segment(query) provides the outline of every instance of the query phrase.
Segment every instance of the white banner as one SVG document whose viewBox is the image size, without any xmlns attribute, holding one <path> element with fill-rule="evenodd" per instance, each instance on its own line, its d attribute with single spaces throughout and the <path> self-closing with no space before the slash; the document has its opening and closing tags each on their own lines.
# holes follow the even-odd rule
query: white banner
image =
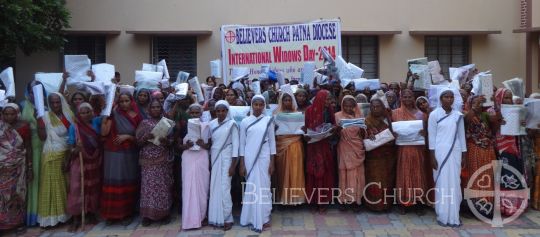
<svg viewBox="0 0 540 237">
<path fill-rule="evenodd" d="M 261 72 L 261 65 L 272 65 L 271 70 L 283 73 L 285 78 L 300 80 L 300 76 L 305 62 L 314 62 L 317 68 L 323 66 L 323 56 L 321 52 L 324 47 L 334 58 L 341 54 L 341 24 L 339 19 L 323 19 L 309 22 L 290 24 L 260 25 L 225 25 L 221 27 L 223 75 L 223 79 L 227 83 L 230 78 L 231 80 L 232 68 L 237 67 L 248 67 L 250 70 L 250 78 L 258 77 Z"/>
</svg>

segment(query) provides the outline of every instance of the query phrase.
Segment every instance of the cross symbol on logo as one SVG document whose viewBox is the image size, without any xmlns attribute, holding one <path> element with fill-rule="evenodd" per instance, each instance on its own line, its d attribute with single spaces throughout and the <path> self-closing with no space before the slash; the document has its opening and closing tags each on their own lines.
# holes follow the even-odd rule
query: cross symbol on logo
<svg viewBox="0 0 540 237">
<path fill-rule="evenodd" d="M 505 164 L 500 160 L 495 160 L 488 164 L 484 165 L 472 174 L 467 186 L 464 190 L 464 198 L 467 202 L 468 206 L 475 216 L 486 223 L 490 224 L 494 227 L 503 227 L 503 225 L 517 219 L 525 210 L 527 206 L 527 201 L 530 197 L 530 189 L 526 188 L 518 190 L 500 190 L 501 181 L 507 182 L 503 176 L 501 180 L 501 172 L 503 167 L 518 177 L 518 180 L 511 180 L 515 182 L 520 182 L 523 187 L 527 187 L 527 184 L 523 175 L 518 170 L 507 164 Z M 522 202 L 517 211 L 512 215 L 506 218 L 502 218 L 500 209 L 501 203 L 501 197 L 514 197 L 521 198 Z M 476 209 L 472 199 L 477 198 L 481 198 L 483 197 L 493 197 L 494 201 L 494 204 L 487 203 L 483 203 L 482 208 L 489 206 L 489 209 L 493 209 L 493 219 L 489 219 L 480 214 L 478 210 Z M 494 191 L 483 191 L 471 189 L 474 182 L 480 181 L 480 183 L 484 182 L 484 177 L 487 177 L 486 182 L 494 182 Z M 479 179 L 482 172 L 492 170 L 494 175 L 492 181 L 490 176 L 483 176 Z"/>
<path fill-rule="evenodd" d="M 234 32 L 233 31 L 229 31 L 225 34 L 225 38 L 226 42 L 231 43 L 233 43 L 234 42 L 236 37 Z"/>
</svg>

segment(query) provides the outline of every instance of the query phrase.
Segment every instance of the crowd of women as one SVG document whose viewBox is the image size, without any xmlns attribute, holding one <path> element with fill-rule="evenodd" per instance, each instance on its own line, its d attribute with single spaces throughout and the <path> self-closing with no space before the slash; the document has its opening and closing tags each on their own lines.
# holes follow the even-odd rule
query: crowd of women
<svg viewBox="0 0 540 237">
<path fill-rule="evenodd" d="M 32 87 L 41 83 L 33 80 L 27 87 L 26 99 L 19 104 L 9 103 L 2 108 L 0 126 L 0 230 L 18 229 L 22 226 L 37 226 L 48 228 L 70 221 L 70 230 L 75 231 L 80 227 L 83 215 L 89 224 L 103 219 L 109 223 L 129 224 L 137 213 L 142 217 L 142 226 L 148 226 L 155 222 L 168 223 L 175 210 L 181 211 L 183 229 L 196 229 L 208 224 L 228 230 L 233 226 L 233 206 L 241 207 L 240 224 L 259 232 L 270 227 L 272 207 L 309 204 L 314 211 L 324 214 L 330 204 L 338 204 L 340 209 L 358 212 L 362 206 L 371 211 L 389 211 L 396 205 L 401 214 L 412 211 L 421 216 L 427 208 L 434 207 L 438 223 L 444 226 L 459 226 L 462 190 L 473 172 L 495 160 L 501 160 L 525 175 L 528 184 L 500 188 L 518 190 L 533 187 L 530 206 L 540 209 L 540 164 L 534 164 L 540 155 L 540 129 L 530 129 L 527 136 L 507 136 L 500 133 L 502 123 L 501 104 L 514 104 L 512 92 L 504 88 L 495 89 L 494 107 L 488 108 L 482 106 L 486 98 L 471 93 L 471 87 L 465 85 L 458 95 L 446 89 L 438 95 L 439 105 L 430 105 L 423 91 L 412 90 L 407 83 L 381 83 L 382 98 L 372 90 L 355 91 L 353 87 L 342 88 L 338 80 L 331 80 L 328 84 L 309 87 L 300 85 L 294 93 L 277 89 L 272 81 L 262 81 L 262 95 L 256 94 L 243 84 L 234 86 L 217 84 L 215 78 L 208 77 L 205 85 L 215 88 L 206 103 L 197 103 L 191 94 L 178 98 L 169 87 L 156 90 L 140 89 L 134 93 L 118 92 L 110 116 L 99 116 L 105 105 L 102 95 L 90 95 L 81 91 L 45 93 L 47 112 L 42 117 L 37 117 Z M 392 140 L 370 151 L 365 150 L 364 139 L 375 140 L 376 135 L 392 128 L 392 121 L 422 120 L 425 128 L 419 132 L 425 138 L 425 145 L 398 146 Z M 314 143 L 305 135 L 275 135 L 275 119 L 266 112 L 270 104 L 278 104 L 272 114 L 302 112 L 305 116 L 304 132 L 317 129 L 324 124 L 332 124 L 331 135 Z M 155 141 L 152 131 L 163 116 L 173 120 L 175 125 L 170 134 Z M 518 211 L 523 198 L 502 196 L 502 215 L 512 215 Z M 237 124 L 229 111 L 231 106 L 251 106 L 250 115 Z M 186 137 L 189 119 L 200 119 L 200 138 L 195 141 Z M 341 120 L 365 118 L 365 126 L 341 127 Z M 477 204 L 473 209 L 488 217 L 493 215 L 493 210 Z M 461 112 L 453 106 L 455 96 L 461 96 L 465 103 Z M 474 197 L 475 204 L 495 203 L 492 197 Z M 476 190 L 494 190 L 496 181 L 487 186 L 472 186 Z M 362 112 L 358 103 L 369 103 L 369 110 Z M 502 177 L 513 177 L 509 169 L 503 169 Z M 203 119 L 205 112 L 212 119 Z M 299 84 L 292 79 L 290 85 Z"/>
</svg>

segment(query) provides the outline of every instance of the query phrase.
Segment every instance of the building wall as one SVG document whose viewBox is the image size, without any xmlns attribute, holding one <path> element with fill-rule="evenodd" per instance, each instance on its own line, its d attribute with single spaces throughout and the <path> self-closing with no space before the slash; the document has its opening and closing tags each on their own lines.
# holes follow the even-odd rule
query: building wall
<svg viewBox="0 0 540 237">
<path fill-rule="evenodd" d="M 211 36 L 199 36 L 197 47 L 197 71 L 201 79 L 210 74 L 209 61 L 220 57 L 221 42 L 219 28 L 225 24 L 259 24 L 309 21 L 318 18 L 341 18 L 343 31 L 399 30 L 404 33 L 393 36 L 380 36 L 379 78 L 384 81 L 402 80 L 407 70 L 406 59 L 424 55 L 424 36 L 409 36 L 409 30 L 501 30 L 502 34 L 475 36 L 471 37 L 471 62 L 476 63 L 481 70 L 492 70 L 497 86 L 504 80 L 516 77 L 525 78 L 525 34 L 516 34 L 511 31 L 519 27 L 519 1 L 499 0 L 462 0 L 444 1 L 422 0 L 394 1 L 366 0 L 345 0 L 334 2 L 319 0 L 275 0 L 270 2 L 258 0 L 200 1 L 150 0 L 68 0 L 67 5 L 72 14 L 71 24 L 72 30 L 121 30 L 121 35 L 108 37 L 106 52 L 107 62 L 114 64 L 122 74 L 125 81 L 133 79 L 134 71 L 140 68 L 142 63 L 150 61 L 151 37 L 138 35 L 126 34 L 125 30 L 156 30 L 175 31 L 208 30 L 212 31 Z M 17 59 L 17 77 L 22 70 L 29 74 L 38 66 L 27 63 L 48 59 L 39 55 L 34 57 Z M 538 91 L 537 80 L 533 80 L 535 84 L 533 91 Z"/>
</svg>

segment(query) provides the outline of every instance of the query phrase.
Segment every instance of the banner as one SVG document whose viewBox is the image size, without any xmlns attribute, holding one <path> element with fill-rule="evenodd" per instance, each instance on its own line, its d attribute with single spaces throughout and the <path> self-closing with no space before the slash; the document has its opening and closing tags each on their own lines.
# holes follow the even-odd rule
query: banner
<svg viewBox="0 0 540 237">
<path fill-rule="evenodd" d="M 339 19 L 325 19 L 310 22 L 291 24 L 259 25 L 225 25 L 221 27 L 223 75 L 223 78 L 226 83 L 231 79 L 232 69 L 235 67 L 246 67 L 250 69 L 249 78 L 256 78 L 261 72 L 261 65 L 271 65 L 270 69 L 276 72 L 281 72 L 285 78 L 294 79 L 299 81 L 303 67 L 305 62 L 314 62 L 317 68 L 323 66 L 323 56 L 321 52 L 324 47 L 334 58 L 341 54 L 341 24 Z"/>
</svg>

